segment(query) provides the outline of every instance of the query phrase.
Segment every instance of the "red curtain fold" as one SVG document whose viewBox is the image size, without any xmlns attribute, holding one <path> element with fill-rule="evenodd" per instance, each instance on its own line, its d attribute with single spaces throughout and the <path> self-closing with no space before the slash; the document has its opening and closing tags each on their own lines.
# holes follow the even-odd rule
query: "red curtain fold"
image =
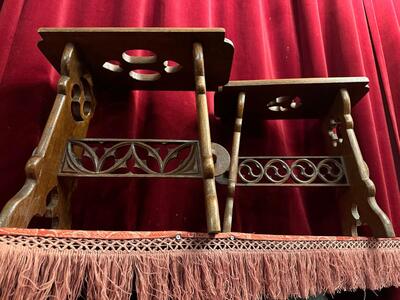
<svg viewBox="0 0 400 300">
<path fill-rule="evenodd" d="M 399 55 L 393 55 L 392 51 L 400 42 L 400 26 L 399 22 L 400 6 L 398 1 L 377 1 L 365 0 L 365 8 L 371 35 L 372 42 L 375 49 L 376 62 L 378 66 L 379 75 L 382 77 L 383 92 L 387 98 L 388 113 L 393 127 L 394 137 L 398 148 L 400 137 L 399 131 L 400 121 L 400 102 L 393 99 L 399 99 L 398 80 L 395 75 L 399 71 L 400 59 Z"/>
<path fill-rule="evenodd" d="M 0 201 L 2 205 L 17 192 L 24 182 L 24 165 L 38 142 L 56 94 L 55 87 L 58 75 L 35 46 L 40 38 L 37 32 L 38 27 L 111 26 L 131 26 L 224 27 L 228 38 L 234 42 L 235 50 L 231 79 L 251 79 L 330 76 L 367 76 L 370 80 L 370 92 L 353 110 L 355 129 L 362 151 L 377 189 L 377 201 L 392 221 L 397 235 L 400 231 L 399 161 L 399 103 L 400 89 L 398 70 L 400 59 L 399 45 L 400 37 L 399 25 L 400 5 L 395 1 L 356 0 L 352 1 L 239 1 L 151 0 L 123 1 L 61 1 L 5 0 L 0 11 L 0 142 Z M 168 180 L 87 180 L 80 181 L 72 203 L 74 228 L 125 230 L 176 230 L 206 231 L 201 181 L 193 180 L 172 181 Z M 341 234 L 336 191 L 328 189 L 238 188 L 236 199 L 233 230 L 238 231 L 263 233 L 336 235 Z M 135 92 L 125 96 L 113 90 L 102 89 L 97 94 L 99 104 L 88 135 L 95 137 L 154 138 L 196 139 L 197 133 L 194 94 L 186 92 Z M 242 155 L 323 155 L 322 134 L 318 121 L 272 121 L 256 123 L 245 119 L 240 151 Z M 231 127 L 213 116 L 213 93 L 208 94 L 213 140 L 230 149 Z M 225 192 L 224 187 L 219 187 L 221 216 Z"/>
<path fill-rule="evenodd" d="M 383 105 L 385 110 L 389 133 L 391 140 L 392 150 L 394 154 L 395 163 L 398 173 L 400 172 L 400 135 L 399 130 L 400 118 L 400 101 L 398 100 L 400 96 L 398 86 L 399 80 L 395 77 L 399 69 L 400 59 L 400 55 L 393 55 L 393 48 L 400 44 L 400 27 L 399 20 L 400 6 L 398 2 L 388 1 L 381 2 L 377 1 L 365 0 L 364 3 L 373 46 L 378 75 L 380 79 L 380 84 L 382 95 Z"/>
</svg>

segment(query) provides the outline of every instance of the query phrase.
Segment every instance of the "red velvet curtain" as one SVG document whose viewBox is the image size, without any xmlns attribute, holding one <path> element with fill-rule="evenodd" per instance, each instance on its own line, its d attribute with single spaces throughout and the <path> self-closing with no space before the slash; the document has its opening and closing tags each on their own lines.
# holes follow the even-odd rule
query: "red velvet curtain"
<svg viewBox="0 0 400 300">
<path fill-rule="evenodd" d="M 392 0 L 314 1 L 237 1 L 139 0 L 131 1 L 5 0 L 0 11 L 0 142 L 0 201 L 2 206 L 24 183 L 24 165 L 38 142 L 53 102 L 58 75 L 35 46 L 40 38 L 37 32 L 38 27 L 117 26 L 225 27 L 228 38 L 234 42 L 235 50 L 231 79 L 257 79 L 329 76 L 367 76 L 370 80 L 370 92 L 353 110 L 355 129 L 362 151 L 377 189 L 377 201 L 392 221 L 396 232 L 400 233 L 399 158 L 399 143 L 400 86 L 399 81 L 400 47 L 400 2 Z M 138 230 L 159 230 L 174 229 L 196 231 L 206 231 L 201 181 L 192 180 L 99 180 L 87 179 L 80 182 L 72 203 L 73 227 L 85 229 Z M 90 137 L 158 138 L 197 139 L 194 94 L 185 92 L 134 92 L 127 95 L 103 86 L 97 93 L 98 106 L 89 133 Z M 340 235 L 337 191 L 328 189 L 238 188 L 236 199 L 233 230 L 260 233 Z M 241 155 L 323 155 L 322 134 L 318 121 L 272 121 L 255 123 L 250 120 L 244 120 Z M 213 94 L 209 92 L 209 102 L 212 139 L 230 149 L 232 127 L 215 118 L 213 114 Z M 221 217 L 225 192 L 224 187 L 219 187 Z"/>
</svg>

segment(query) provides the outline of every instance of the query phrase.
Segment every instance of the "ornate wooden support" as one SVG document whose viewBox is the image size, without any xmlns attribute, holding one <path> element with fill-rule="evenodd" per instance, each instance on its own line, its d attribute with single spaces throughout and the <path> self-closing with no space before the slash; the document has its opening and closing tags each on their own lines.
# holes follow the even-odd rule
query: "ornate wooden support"
<svg viewBox="0 0 400 300">
<path fill-rule="evenodd" d="M 78 57 L 77 51 L 72 44 L 67 44 L 64 49 L 61 62 L 61 77 L 58 83 L 56 99 L 38 146 L 27 163 L 25 169 L 27 179 L 21 190 L 11 199 L 7 202 L 0 215 L 0 227 L 27 227 L 34 216 L 52 218 L 52 228 L 70 228 L 69 200 L 74 184 L 74 179 L 57 177 L 67 141 L 71 138 L 81 138 L 86 136 L 88 125 L 94 111 L 95 103 L 92 80 L 90 74 L 86 72 L 83 65 Z"/>
<path fill-rule="evenodd" d="M 243 114 L 245 102 L 245 93 L 241 92 L 238 94 L 236 120 L 235 120 L 233 136 L 231 154 L 231 159 L 229 171 L 228 186 L 227 197 L 225 206 L 224 215 L 223 232 L 231 232 L 233 210 L 234 198 L 238 169 L 238 159 L 240 144 L 241 131 Z"/>
<path fill-rule="evenodd" d="M 342 218 L 342 226 L 344 235 L 357 236 L 357 226 L 364 224 L 368 224 L 372 231 L 374 237 L 394 237 L 394 231 L 391 223 L 389 219 L 376 202 L 375 195 L 375 185 L 369 177 L 369 171 L 367 165 L 363 159 L 353 127 L 353 120 L 351 114 L 351 103 L 349 94 L 346 89 L 341 89 L 334 102 L 330 113 L 324 122 L 328 129 L 328 137 L 330 140 L 330 144 L 329 148 L 332 153 L 343 156 L 347 168 L 348 178 L 350 185 L 341 200 Z"/>
<path fill-rule="evenodd" d="M 58 176 L 61 177 L 100 177 L 107 178 L 111 177 L 174 178 L 204 178 L 201 166 L 201 160 L 199 148 L 199 142 L 196 140 L 172 140 L 150 139 L 116 139 L 86 138 L 84 139 L 70 139 L 67 144 L 65 154 Z M 227 150 L 219 144 L 213 143 L 212 146 L 215 159 L 215 175 L 219 176 L 225 173 L 229 169 L 230 156 Z M 118 152 L 118 158 L 116 158 L 116 152 Z M 149 159 L 152 163 L 148 164 Z"/>
<path fill-rule="evenodd" d="M 203 177 L 206 207 L 207 228 L 209 233 L 216 233 L 221 231 L 218 203 L 215 182 L 215 172 L 212 151 L 210 131 L 208 113 L 208 109 L 206 93 L 206 85 L 204 65 L 203 48 L 200 43 L 193 43 L 193 55 L 195 83 L 195 92 L 196 98 L 197 116 L 199 132 L 199 140 L 202 163 L 203 171 Z"/>
</svg>

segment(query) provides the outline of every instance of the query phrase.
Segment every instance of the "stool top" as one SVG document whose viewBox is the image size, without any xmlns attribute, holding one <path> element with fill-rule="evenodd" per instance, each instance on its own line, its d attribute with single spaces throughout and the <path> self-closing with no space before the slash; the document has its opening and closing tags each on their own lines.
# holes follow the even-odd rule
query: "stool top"
<svg viewBox="0 0 400 300">
<path fill-rule="evenodd" d="M 91 73 L 95 84 L 131 89 L 150 90 L 194 90 L 193 43 L 198 42 L 202 44 L 203 48 L 207 89 L 214 90 L 219 86 L 228 83 L 234 50 L 232 42 L 225 38 L 225 30 L 221 28 L 153 28 L 40 28 L 38 31 L 42 39 L 38 44 L 39 48 L 55 68 L 60 72 L 60 63 L 64 47 L 68 43 L 74 44 Z"/>
<path fill-rule="evenodd" d="M 246 93 L 246 101 L 244 111 L 244 115 L 248 117 L 262 119 L 286 119 L 319 118 L 327 114 L 332 104 L 340 89 L 346 88 L 350 95 L 352 105 L 354 105 L 367 93 L 369 89 L 368 85 L 369 81 L 367 77 L 332 77 L 328 78 L 306 78 L 265 80 L 231 81 L 226 85 L 220 88 L 216 94 L 214 99 L 216 116 L 227 118 L 234 118 L 236 114 L 237 97 L 240 92 Z"/>
</svg>

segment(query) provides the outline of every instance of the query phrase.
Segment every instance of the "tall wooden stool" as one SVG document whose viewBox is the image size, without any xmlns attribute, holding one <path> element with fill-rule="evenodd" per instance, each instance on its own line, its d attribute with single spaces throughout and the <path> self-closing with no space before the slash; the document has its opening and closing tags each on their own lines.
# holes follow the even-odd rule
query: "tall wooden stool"
<svg viewBox="0 0 400 300">
<path fill-rule="evenodd" d="M 306 187 L 317 186 L 344 186 L 346 191 L 341 200 L 343 234 L 357 236 L 357 225 L 368 224 L 375 237 L 394 237 L 394 232 L 391 222 L 375 201 L 375 187 L 369 176 L 368 168 L 362 156 L 353 127 L 351 109 L 368 91 L 368 77 L 345 77 L 341 78 L 316 78 L 243 81 L 232 81 L 220 89 L 215 98 L 215 114 L 223 118 L 235 118 L 234 132 L 228 183 L 228 193 L 225 209 L 223 231 L 227 232 L 231 231 L 235 187 L 266 186 L 302 186 Z M 263 156 L 245 157 L 239 156 L 239 149 L 242 120 L 250 119 L 321 119 L 321 123 L 326 139 L 327 156 Z"/>
<path fill-rule="evenodd" d="M 166 28 L 41 28 L 39 32 L 43 40 L 39 42 L 39 48 L 61 75 L 57 88 L 57 94 L 54 105 L 39 144 L 26 165 L 26 182 L 20 191 L 6 204 L 0 215 L 0 227 L 27 227 L 34 216 L 50 217 L 54 228 L 70 228 L 69 201 L 76 177 L 150 177 L 201 178 L 204 183 L 206 213 L 208 233 L 220 232 L 220 222 L 215 184 L 215 176 L 223 173 L 229 167 L 229 155 L 223 147 L 211 144 L 206 93 L 207 89 L 213 91 L 219 86 L 228 82 L 233 54 L 233 45 L 225 36 L 224 29 Z M 199 137 L 199 141 L 158 140 L 84 139 L 95 108 L 94 90 L 98 86 L 111 86 L 116 89 L 195 91 Z"/>
</svg>

